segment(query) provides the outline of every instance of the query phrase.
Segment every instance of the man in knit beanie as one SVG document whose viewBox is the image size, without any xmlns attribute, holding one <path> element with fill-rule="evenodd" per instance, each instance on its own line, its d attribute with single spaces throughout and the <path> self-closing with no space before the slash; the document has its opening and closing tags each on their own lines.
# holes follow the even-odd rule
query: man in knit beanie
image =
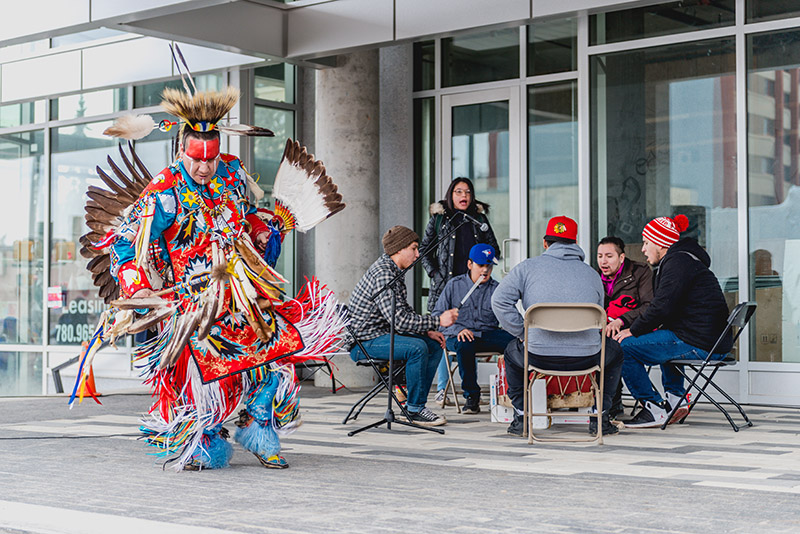
<svg viewBox="0 0 800 534">
<path fill-rule="evenodd" d="M 427 397 L 444 348 L 445 340 L 438 328 L 452 326 L 458 317 L 458 309 L 447 310 L 437 315 L 418 315 L 408 303 L 406 285 L 402 279 L 395 284 L 394 291 L 396 296 L 394 350 L 394 359 L 406 361 L 406 380 L 408 391 L 406 407 L 410 422 L 425 426 L 436 426 L 446 424 L 446 419 L 426 408 Z M 373 263 L 354 288 L 349 301 L 350 325 L 355 334 L 372 357 L 378 359 L 389 359 L 391 309 L 391 290 L 384 291 L 372 301 L 374 295 L 404 269 L 410 266 L 419 256 L 419 236 L 412 230 L 402 226 L 394 226 L 385 233 L 382 239 L 384 253 Z M 351 357 L 355 362 L 367 358 L 351 338 L 349 342 Z"/>
<path fill-rule="evenodd" d="M 717 278 L 710 269 L 710 257 L 693 237 L 680 238 L 680 234 L 688 228 L 689 222 L 686 216 L 678 214 L 675 218 L 659 217 L 648 223 L 643 230 L 643 253 L 648 261 L 655 269 L 653 298 L 648 308 L 627 328 L 614 337 L 620 341 L 624 355 L 622 376 L 631 394 L 644 405 L 637 415 L 624 426 L 632 428 L 660 427 L 685 392 L 683 376 L 669 361 L 679 359 L 704 359 L 726 326 L 728 309 Z M 645 366 L 660 365 L 666 399 L 662 398 L 650 381 Z M 722 359 L 733 348 L 730 335 L 720 346 L 713 358 Z M 689 412 L 684 401 L 669 423 L 683 419 Z"/>
</svg>

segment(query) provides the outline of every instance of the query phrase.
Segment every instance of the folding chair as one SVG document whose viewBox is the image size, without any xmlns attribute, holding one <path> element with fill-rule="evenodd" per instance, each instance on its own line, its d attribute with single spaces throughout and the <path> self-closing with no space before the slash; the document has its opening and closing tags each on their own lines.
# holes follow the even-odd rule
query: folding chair
<svg viewBox="0 0 800 534">
<path fill-rule="evenodd" d="M 454 399 L 454 403 L 457 409 L 457 413 L 462 413 L 457 393 L 455 388 L 454 373 L 458 368 L 458 364 L 455 351 L 445 350 L 444 355 L 446 359 L 448 374 L 448 382 L 445 388 L 445 400 L 442 401 L 441 407 L 444 408 L 444 406 L 448 389 L 452 392 Z M 496 352 L 477 352 L 475 355 L 476 360 L 480 358 L 487 362 L 492 357 L 502 353 Z"/>
<path fill-rule="evenodd" d="M 602 427 L 604 366 L 605 362 L 605 335 L 601 334 L 607 322 L 605 310 L 597 304 L 585 303 L 541 303 L 533 305 L 526 310 L 524 317 L 524 386 L 525 393 L 524 402 L 524 432 L 528 431 L 529 445 L 534 441 L 547 442 L 593 442 L 599 444 L 603 444 Z M 586 415 L 597 418 L 597 433 L 595 437 L 585 438 L 543 438 L 535 436 L 533 432 L 533 417 L 543 416 L 548 417 L 556 415 L 545 407 L 545 411 L 540 413 L 531 413 L 533 384 L 539 374 L 553 376 L 589 376 L 595 399 L 596 412 Z M 594 330 L 601 332 L 600 364 L 585 369 L 572 371 L 559 371 L 528 365 L 528 335 L 530 327 L 555 332 L 575 332 Z M 529 380 L 529 370 L 535 371 L 533 380 Z M 595 377 L 596 371 L 600 373 L 599 384 Z"/>
<path fill-rule="evenodd" d="M 697 395 L 693 402 L 689 403 L 689 411 L 686 416 L 681 419 L 680 423 L 684 422 L 701 397 L 705 397 L 719 410 L 724 414 L 734 431 L 738 432 L 742 426 L 737 425 L 726 410 L 706 392 L 706 388 L 710 385 L 738 409 L 748 428 L 754 426 L 740 405 L 712 380 L 719 369 L 736 363 L 735 358 L 728 354 L 722 359 L 712 359 L 714 353 L 724 338 L 734 327 L 738 328 L 733 338 L 734 344 L 755 312 L 758 303 L 746 301 L 738 304 L 730 314 L 725 328 L 713 346 L 705 360 L 671 360 L 667 363 L 674 366 L 688 381 L 690 379 L 684 367 L 689 367 L 695 373 L 681 399 L 672 410 L 661 428 L 663 430 L 690 393 L 692 388 L 696 389 Z M 706 382 L 700 388 L 696 382 L 702 377 Z M 704 372 L 707 367 L 714 368 L 708 377 Z"/>
<path fill-rule="evenodd" d="M 366 357 L 366 359 L 355 362 L 357 366 L 371 366 L 379 378 L 379 382 L 375 385 L 351 407 L 342 424 L 347 424 L 350 419 L 355 420 L 367 404 L 382 391 L 388 389 L 388 382 L 387 377 L 388 373 L 388 369 L 383 373 L 381 369 L 387 364 L 387 360 L 373 358 L 355 334 L 351 327 L 346 322 L 346 328 L 350 335 Z M 405 371 L 406 362 L 402 360 L 398 361 L 394 361 L 393 378 L 392 382 L 400 387 L 401 392 L 407 397 L 407 392 L 401 387 L 399 378 L 403 376 Z M 347 319 L 349 311 L 346 305 L 341 305 L 340 310 L 340 314 Z M 394 391 L 389 393 L 394 396 Z"/>
</svg>

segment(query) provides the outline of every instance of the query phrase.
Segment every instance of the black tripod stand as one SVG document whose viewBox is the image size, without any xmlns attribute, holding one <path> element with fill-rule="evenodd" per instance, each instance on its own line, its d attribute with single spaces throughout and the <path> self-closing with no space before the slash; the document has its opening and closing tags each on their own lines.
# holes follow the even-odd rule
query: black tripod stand
<svg viewBox="0 0 800 534">
<path fill-rule="evenodd" d="M 406 409 L 399 401 L 395 395 L 393 382 L 394 376 L 394 347 L 396 312 L 396 299 L 395 284 L 403 279 L 406 273 L 417 265 L 427 254 L 436 249 L 443 240 L 451 237 L 461 226 L 471 221 L 462 216 L 462 221 L 450 232 L 441 236 L 419 255 L 417 259 L 399 273 L 382 288 L 369 298 L 373 301 L 387 289 L 391 291 L 391 317 L 390 321 L 389 366 L 388 378 L 385 378 L 378 372 L 381 381 L 388 391 L 387 406 L 383 419 L 349 432 L 348 436 L 386 424 L 387 429 L 391 430 L 392 422 L 416 428 L 444 434 L 444 430 L 436 427 L 425 427 L 408 421 L 403 421 L 396 418 L 392 407 L 392 400 L 399 407 L 405 417 L 409 415 Z M 348 329 L 359 347 L 375 368 L 374 360 L 348 326 Z"/>
</svg>

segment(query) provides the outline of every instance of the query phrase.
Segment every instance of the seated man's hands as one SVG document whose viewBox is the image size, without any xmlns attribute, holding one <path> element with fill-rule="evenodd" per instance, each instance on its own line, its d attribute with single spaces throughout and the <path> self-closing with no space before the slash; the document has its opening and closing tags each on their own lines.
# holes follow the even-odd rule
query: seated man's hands
<svg viewBox="0 0 800 534">
<path fill-rule="evenodd" d="M 446 344 L 444 335 L 438 331 L 431 330 L 427 332 L 428 337 L 429 337 L 438 343 L 442 348 L 446 350 Z"/>
<path fill-rule="evenodd" d="M 630 329 L 625 329 L 623 330 L 622 330 L 612 338 L 616 340 L 616 341 L 621 342 L 625 339 L 632 336 Z"/>
<path fill-rule="evenodd" d="M 456 321 L 459 313 L 457 308 L 453 308 L 445 311 L 441 314 L 439 318 L 439 322 L 440 326 L 444 327 L 448 327 L 453 325 Z"/>
<path fill-rule="evenodd" d="M 620 331 L 623 325 L 623 321 L 619 318 L 617 318 L 608 323 L 605 330 L 606 337 L 615 337 Z"/>
<path fill-rule="evenodd" d="M 466 328 L 462 329 L 457 335 L 458 341 L 465 342 L 471 342 L 475 339 L 474 335 L 472 331 Z"/>
</svg>

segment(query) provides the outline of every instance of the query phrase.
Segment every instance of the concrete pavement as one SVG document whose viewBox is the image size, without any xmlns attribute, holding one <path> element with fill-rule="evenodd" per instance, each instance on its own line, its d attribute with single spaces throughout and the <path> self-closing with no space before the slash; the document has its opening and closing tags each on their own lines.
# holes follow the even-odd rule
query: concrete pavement
<svg viewBox="0 0 800 534">
<path fill-rule="evenodd" d="M 391 432 L 382 427 L 347 438 L 347 431 L 382 417 L 386 401 L 376 399 L 355 423 L 340 424 L 349 406 L 359 397 L 351 393 L 332 394 L 306 386 L 300 395 L 305 424 L 284 442 L 290 470 L 267 471 L 237 445 L 230 470 L 175 473 L 163 470 L 137 438 L 138 416 L 150 403 L 146 394 L 104 396 L 102 407 L 89 401 L 68 411 L 65 397 L 0 400 L 0 533 L 193 532 L 502 532 L 800 532 L 800 410 L 753 407 L 747 409 L 756 426 L 734 433 L 721 415 L 710 407 L 700 407 L 683 426 L 674 425 L 666 430 L 628 430 L 606 438 L 606 445 L 527 445 L 527 441 L 505 435 L 505 424 L 489 423 L 489 414 L 457 415 L 454 408 L 444 410 L 450 421 L 443 436 L 395 425 Z"/>
</svg>

